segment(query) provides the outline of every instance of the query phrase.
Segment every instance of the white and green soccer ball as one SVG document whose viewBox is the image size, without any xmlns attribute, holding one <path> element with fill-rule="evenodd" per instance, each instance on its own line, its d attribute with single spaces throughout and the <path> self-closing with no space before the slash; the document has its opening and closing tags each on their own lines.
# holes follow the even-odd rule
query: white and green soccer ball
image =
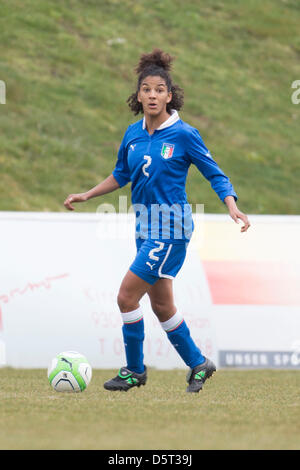
<svg viewBox="0 0 300 470">
<path fill-rule="evenodd" d="M 92 370 L 91 366 L 85 357 L 80 353 L 73 351 L 59 353 L 55 358 L 53 358 L 48 368 L 48 379 L 51 386 L 58 392 L 81 392 L 85 390 L 91 381 L 92 375 Z"/>
</svg>

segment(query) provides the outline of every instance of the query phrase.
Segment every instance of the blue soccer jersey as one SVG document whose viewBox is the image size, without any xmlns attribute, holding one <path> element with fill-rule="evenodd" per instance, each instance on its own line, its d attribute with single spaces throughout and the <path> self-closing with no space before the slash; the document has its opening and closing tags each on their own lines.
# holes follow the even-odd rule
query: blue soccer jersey
<svg viewBox="0 0 300 470">
<path fill-rule="evenodd" d="M 219 167 L 210 154 L 197 130 L 180 119 L 178 113 L 174 109 L 171 116 L 150 136 L 145 125 L 145 118 L 129 126 L 122 141 L 113 175 L 121 188 L 131 181 L 131 190 L 132 202 L 136 217 L 136 237 L 157 239 L 177 243 L 190 241 L 193 229 L 192 211 L 187 199 L 185 188 L 188 171 L 191 164 L 195 165 L 209 182 L 223 203 L 226 196 L 233 196 L 237 201 L 237 196 L 229 179 Z"/>
</svg>

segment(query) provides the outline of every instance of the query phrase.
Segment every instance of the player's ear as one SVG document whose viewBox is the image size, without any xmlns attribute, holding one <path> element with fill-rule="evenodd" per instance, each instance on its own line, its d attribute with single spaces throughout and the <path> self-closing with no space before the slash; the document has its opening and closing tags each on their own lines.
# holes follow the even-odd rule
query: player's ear
<svg viewBox="0 0 300 470">
<path fill-rule="evenodd" d="M 137 96 L 137 100 L 140 104 L 141 102 L 140 94 L 138 91 Z"/>
<path fill-rule="evenodd" d="M 172 100 L 172 92 L 169 92 L 168 94 L 167 103 L 170 103 Z"/>
</svg>

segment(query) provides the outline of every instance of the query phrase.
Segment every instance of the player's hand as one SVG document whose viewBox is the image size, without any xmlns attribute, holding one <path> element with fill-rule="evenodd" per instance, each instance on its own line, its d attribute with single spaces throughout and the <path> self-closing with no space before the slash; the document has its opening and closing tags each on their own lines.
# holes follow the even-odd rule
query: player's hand
<svg viewBox="0 0 300 470">
<path fill-rule="evenodd" d="M 66 199 L 64 202 L 64 206 L 69 210 L 73 210 L 75 209 L 72 205 L 73 203 L 84 202 L 87 200 L 86 193 L 80 193 L 78 194 L 70 194 Z"/>
<path fill-rule="evenodd" d="M 239 219 L 243 221 L 244 222 L 244 226 L 242 226 L 241 231 L 242 232 L 246 232 L 250 226 L 250 223 L 247 216 L 243 213 L 236 207 L 235 208 L 231 208 L 229 211 L 229 213 L 233 220 L 237 223 L 239 223 Z"/>
</svg>

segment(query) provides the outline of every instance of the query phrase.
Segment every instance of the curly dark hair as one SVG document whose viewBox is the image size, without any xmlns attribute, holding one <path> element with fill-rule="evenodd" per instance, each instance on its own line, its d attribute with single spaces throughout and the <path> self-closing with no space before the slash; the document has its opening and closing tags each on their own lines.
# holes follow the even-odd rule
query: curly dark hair
<svg viewBox="0 0 300 470">
<path fill-rule="evenodd" d="M 135 71 L 138 75 L 137 91 L 128 97 L 127 102 L 132 112 L 136 115 L 143 112 L 142 104 L 138 100 L 138 94 L 141 84 L 145 77 L 150 76 L 158 76 L 165 80 L 169 92 L 172 92 L 172 100 L 167 104 L 166 109 L 169 114 L 171 114 L 171 109 L 180 110 L 184 103 L 184 91 L 177 85 L 173 84 L 170 74 L 171 66 L 173 59 L 168 53 L 166 53 L 159 49 L 155 49 L 150 53 L 141 55 L 139 62 L 135 69 Z"/>
</svg>

